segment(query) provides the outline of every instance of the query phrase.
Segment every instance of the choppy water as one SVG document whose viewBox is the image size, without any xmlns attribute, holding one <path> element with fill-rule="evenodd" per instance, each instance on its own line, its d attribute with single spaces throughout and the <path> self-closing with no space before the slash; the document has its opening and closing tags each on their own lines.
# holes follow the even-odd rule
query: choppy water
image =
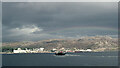
<svg viewBox="0 0 120 68">
<path fill-rule="evenodd" d="M 3 66 L 118 66 L 118 53 L 116 52 L 98 52 L 100 53 L 96 52 L 98 53 L 79 53 L 67 54 L 63 56 L 57 56 L 54 54 L 43 54 L 45 53 L 41 54 L 4 54 L 3 57 Z"/>
</svg>

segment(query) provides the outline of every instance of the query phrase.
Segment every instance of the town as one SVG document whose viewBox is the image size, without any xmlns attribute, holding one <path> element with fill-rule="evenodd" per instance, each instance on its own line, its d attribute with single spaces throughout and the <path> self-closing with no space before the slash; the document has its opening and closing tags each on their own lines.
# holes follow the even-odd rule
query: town
<svg viewBox="0 0 120 68">
<path fill-rule="evenodd" d="M 68 40 L 70 39 L 50 39 L 46 40 L 34 41 L 30 41 L 24 42 L 26 41 L 20 42 L 8 42 L 2 43 L 2 47 L 0 47 L 1 52 L 2 51 L 1 53 L 5 54 L 8 53 L 6 54 L 13 53 L 55 53 L 57 51 L 61 51 L 61 50 L 66 52 L 69 53 L 85 52 L 98 52 L 113 51 L 118 51 L 118 38 L 113 38 L 109 36 L 92 36 L 90 37 L 83 37 L 79 39 L 74 39 Z"/>
<path fill-rule="evenodd" d="M 23 50 L 20 48 L 16 49 L 18 50 L 13 50 L 13 53 L 55 53 L 57 51 L 63 51 L 67 53 L 73 53 L 86 52 L 92 52 L 92 50 L 90 49 L 85 49 L 87 50 L 81 49 L 74 48 L 74 50 L 62 48 L 58 49 L 54 48 L 50 50 L 52 51 L 48 51 L 44 50 L 46 48 L 39 48 L 27 49 L 27 48 L 24 50 Z"/>
</svg>

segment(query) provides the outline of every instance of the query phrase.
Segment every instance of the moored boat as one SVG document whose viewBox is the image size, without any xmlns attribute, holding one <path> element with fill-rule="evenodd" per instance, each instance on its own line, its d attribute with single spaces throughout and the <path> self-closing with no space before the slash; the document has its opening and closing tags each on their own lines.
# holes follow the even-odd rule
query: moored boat
<svg viewBox="0 0 120 68">
<path fill-rule="evenodd" d="M 66 53 L 62 51 L 59 51 L 54 54 L 56 55 L 65 55 Z"/>
</svg>

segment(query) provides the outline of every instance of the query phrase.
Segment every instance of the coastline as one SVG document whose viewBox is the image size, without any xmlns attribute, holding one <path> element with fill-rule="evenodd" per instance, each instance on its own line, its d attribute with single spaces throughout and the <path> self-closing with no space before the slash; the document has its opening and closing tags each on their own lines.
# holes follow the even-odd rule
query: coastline
<svg viewBox="0 0 120 68">
<path fill-rule="evenodd" d="M 7 52 L 0 52 L 0 54 L 54 54 L 56 52 L 45 52 L 33 53 L 19 53 Z M 118 52 L 118 50 L 112 50 L 110 51 L 98 51 L 86 52 L 79 52 L 82 53 L 93 53 L 106 52 Z M 74 51 L 73 53 L 75 53 Z"/>
</svg>

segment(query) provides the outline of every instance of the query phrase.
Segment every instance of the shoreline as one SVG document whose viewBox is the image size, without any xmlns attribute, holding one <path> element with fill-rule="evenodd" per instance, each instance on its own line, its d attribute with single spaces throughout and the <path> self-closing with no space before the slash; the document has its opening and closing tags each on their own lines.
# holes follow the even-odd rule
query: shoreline
<svg viewBox="0 0 120 68">
<path fill-rule="evenodd" d="M 9 53 L 5 52 L 0 52 L 0 54 L 54 54 L 56 52 L 48 52 L 36 53 L 13 53 L 7 52 Z M 96 51 L 88 52 L 78 52 L 81 53 L 93 53 L 106 52 L 120 52 L 116 50 L 117 51 L 98 51 L 94 52 Z M 74 51 L 73 53 L 75 53 Z M 70 54 L 72 54 L 71 52 Z M 69 53 L 68 52 L 68 54 L 69 54 Z"/>
</svg>

